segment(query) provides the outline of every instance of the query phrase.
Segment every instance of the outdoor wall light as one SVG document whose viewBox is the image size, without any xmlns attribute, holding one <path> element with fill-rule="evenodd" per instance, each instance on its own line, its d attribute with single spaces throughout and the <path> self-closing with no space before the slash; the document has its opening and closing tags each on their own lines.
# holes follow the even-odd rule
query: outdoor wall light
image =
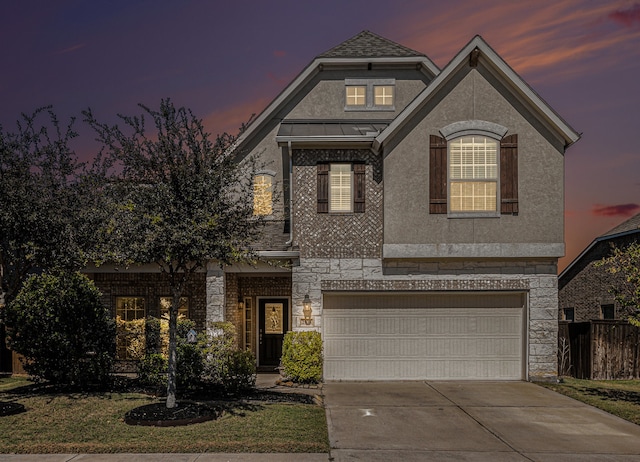
<svg viewBox="0 0 640 462">
<path fill-rule="evenodd" d="M 244 302 L 240 297 L 238 300 L 238 310 L 244 310 L 245 306 Z"/>
<path fill-rule="evenodd" d="M 306 325 L 311 325 L 313 319 L 312 318 L 312 312 L 311 301 L 308 294 L 306 294 L 303 301 L 303 316 L 304 314 L 303 320 Z"/>
</svg>

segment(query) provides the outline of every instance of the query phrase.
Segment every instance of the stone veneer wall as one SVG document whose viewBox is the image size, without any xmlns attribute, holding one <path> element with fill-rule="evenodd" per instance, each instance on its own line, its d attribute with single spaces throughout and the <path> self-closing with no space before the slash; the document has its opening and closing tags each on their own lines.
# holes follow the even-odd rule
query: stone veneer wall
<svg viewBox="0 0 640 462">
<path fill-rule="evenodd" d="M 329 150 L 313 149 L 305 150 L 293 149 L 293 190 L 295 194 L 292 206 L 293 214 L 294 242 L 299 248 L 301 257 L 313 258 L 380 258 L 382 251 L 383 197 L 381 159 L 369 150 Z M 366 181 L 364 213 L 317 213 L 317 163 L 322 162 L 355 162 L 366 162 L 365 175 Z"/>
<path fill-rule="evenodd" d="M 558 315 L 557 268 L 555 260 L 534 260 L 525 262 L 495 261 L 433 262 L 391 261 L 383 265 L 382 260 L 358 258 L 346 259 L 314 258 L 301 258 L 299 266 L 293 268 L 292 297 L 296 330 L 321 328 L 323 291 L 493 291 L 506 290 L 528 292 L 528 309 L 526 315 L 528 325 L 528 373 L 531 380 L 545 380 L 557 377 L 557 321 Z M 302 311 L 301 301 L 306 293 L 310 296 L 314 317 L 314 324 L 308 328 L 298 327 Z"/>
<path fill-rule="evenodd" d="M 92 273 L 88 275 L 95 283 L 103 295 L 103 300 L 106 306 L 110 307 L 115 317 L 116 297 L 124 296 L 133 297 L 144 297 L 147 316 L 160 317 L 159 297 L 171 296 L 170 288 L 160 273 L 133 273 L 119 272 L 117 273 Z M 189 316 L 196 324 L 197 329 L 204 329 L 207 309 L 205 291 L 205 273 L 195 273 L 190 283 L 186 286 L 184 296 L 189 298 Z"/>
</svg>

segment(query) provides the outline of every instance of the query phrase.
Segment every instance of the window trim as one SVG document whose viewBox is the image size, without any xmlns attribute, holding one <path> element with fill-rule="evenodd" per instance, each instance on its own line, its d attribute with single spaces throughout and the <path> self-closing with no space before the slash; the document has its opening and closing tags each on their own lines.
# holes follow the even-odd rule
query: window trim
<svg viewBox="0 0 640 462">
<path fill-rule="evenodd" d="M 343 93 L 344 101 L 344 111 L 395 111 L 396 99 L 396 82 L 395 78 L 387 79 L 363 79 L 347 78 L 344 82 L 344 89 Z M 347 87 L 365 87 L 365 105 L 347 105 Z M 375 105 L 375 87 L 380 87 L 382 86 L 388 86 L 393 87 L 392 104 L 390 105 Z"/>
<path fill-rule="evenodd" d="M 500 180 L 501 176 L 500 171 L 500 141 L 495 139 L 495 137 L 490 137 L 483 134 L 465 134 L 447 140 L 447 165 L 446 169 L 447 189 L 447 216 L 453 218 L 491 218 L 500 216 L 500 206 L 501 202 L 500 197 Z M 452 164 L 451 157 L 451 149 L 453 142 L 466 137 L 479 137 L 495 141 L 496 147 L 496 174 L 495 179 L 452 179 L 451 174 L 451 168 Z M 495 210 L 484 211 L 480 210 L 464 211 L 452 211 L 452 182 L 469 183 L 491 183 L 495 184 L 496 196 L 496 202 Z"/>
</svg>

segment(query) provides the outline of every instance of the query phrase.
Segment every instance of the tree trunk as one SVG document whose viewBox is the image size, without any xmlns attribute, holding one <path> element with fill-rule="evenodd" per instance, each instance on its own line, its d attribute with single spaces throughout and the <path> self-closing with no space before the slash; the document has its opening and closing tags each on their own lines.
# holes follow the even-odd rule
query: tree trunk
<svg viewBox="0 0 640 462">
<path fill-rule="evenodd" d="M 169 408 L 176 408 L 176 374 L 177 356 L 176 352 L 177 342 L 177 323 L 178 309 L 182 293 L 181 289 L 173 288 L 172 301 L 169 313 L 169 341 L 168 364 L 167 396 L 166 407 Z"/>
</svg>

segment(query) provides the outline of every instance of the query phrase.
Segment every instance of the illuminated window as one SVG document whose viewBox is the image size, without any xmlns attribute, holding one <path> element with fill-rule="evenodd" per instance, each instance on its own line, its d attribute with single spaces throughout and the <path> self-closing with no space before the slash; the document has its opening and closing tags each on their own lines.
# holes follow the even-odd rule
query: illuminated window
<svg viewBox="0 0 640 462">
<path fill-rule="evenodd" d="M 329 212 L 351 212 L 353 203 L 352 194 L 353 177 L 351 168 L 351 164 L 331 164 L 329 172 Z"/>
<path fill-rule="evenodd" d="M 385 85 L 383 86 L 374 86 L 374 106 L 393 106 L 394 87 L 389 85 Z"/>
<path fill-rule="evenodd" d="M 345 109 L 352 111 L 374 111 L 379 110 L 383 111 L 394 110 L 395 98 L 395 79 L 345 79 Z"/>
<path fill-rule="evenodd" d="M 449 208 L 450 212 L 497 212 L 498 142 L 490 138 L 481 136 L 467 136 L 452 140 L 449 144 L 449 179 L 450 195 Z"/>
<path fill-rule="evenodd" d="M 268 215 L 272 214 L 273 207 L 272 202 L 272 196 L 273 192 L 272 187 L 272 177 L 269 175 L 257 175 L 254 177 L 253 190 L 253 215 Z"/>
<path fill-rule="evenodd" d="M 189 318 L 189 305 L 187 297 L 180 297 L 180 303 L 178 309 L 178 318 Z M 160 305 L 161 315 L 168 317 L 169 310 L 172 301 L 172 297 L 160 297 Z"/>
<path fill-rule="evenodd" d="M 346 106 L 366 106 L 366 86 L 346 86 Z"/>
<path fill-rule="evenodd" d="M 116 297 L 116 315 L 120 317 L 124 321 L 130 321 L 143 318 L 146 316 L 145 309 L 145 299 L 142 297 Z"/>
</svg>

